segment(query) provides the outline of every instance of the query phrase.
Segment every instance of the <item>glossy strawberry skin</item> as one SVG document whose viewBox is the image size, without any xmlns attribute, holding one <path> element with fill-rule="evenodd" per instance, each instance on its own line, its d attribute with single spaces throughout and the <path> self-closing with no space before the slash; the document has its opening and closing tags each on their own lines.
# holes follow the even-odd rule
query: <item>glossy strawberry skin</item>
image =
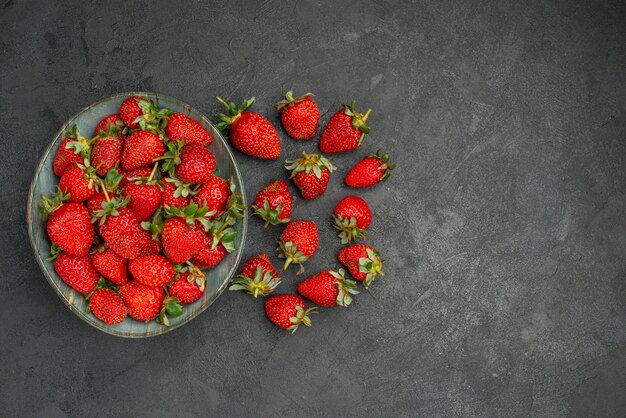
<svg viewBox="0 0 626 418">
<path fill-rule="evenodd" d="M 184 147 L 180 155 L 180 162 L 176 167 L 176 174 L 180 180 L 190 184 L 204 183 L 210 180 L 216 167 L 216 160 L 212 153 L 207 149 L 197 146 L 187 146 L 189 147 Z"/>
<path fill-rule="evenodd" d="M 145 221 L 151 218 L 154 213 L 161 204 L 162 197 L 160 188 L 154 184 L 137 184 L 131 182 L 126 185 L 124 192 L 124 196 L 129 197 L 130 199 L 127 205 L 128 209 L 132 210 L 140 221 Z"/>
<path fill-rule="evenodd" d="M 120 287 L 120 295 L 126 306 L 129 314 L 133 319 L 140 321 L 148 321 L 156 316 L 162 307 L 165 296 L 164 290 L 160 287 L 147 286 L 135 281 L 131 281 Z"/>
<path fill-rule="evenodd" d="M 158 255 L 139 257 L 130 261 L 128 265 L 128 269 L 136 281 L 148 286 L 162 286 L 170 282 L 173 278 L 175 274 L 173 266 L 165 257 Z"/>
<path fill-rule="evenodd" d="M 352 124 L 353 117 L 346 114 L 343 108 L 334 114 L 329 121 L 321 135 L 319 147 L 323 153 L 335 153 L 353 150 L 359 147 L 361 140 L 362 134 L 361 130 L 354 128 Z"/>
<path fill-rule="evenodd" d="M 131 171 L 143 167 L 151 166 L 154 159 L 163 155 L 166 150 L 165 146 L 157 135 L 150 131 L 136 130 L 128 137 L 124 146 L 121 161 L 123 171 Z"/>
<path fill-rule="evenodd" d="M 207 268 L 213 268 L 217 266 L 227 254 L 227 250 L 220 241 L 214 249 L 211 249 L 213 237 L 210 233 L 204 233 L 203 241 L 199 249 L 191 259 L 191 263 L 198 267 Z"/>
<path fill-rule="evenodd" d="M 122 152 L 122 144 L 117 137 L 107 136 L 98 139 L 93 145 L 91 157 L 91 165 L 96 168 L 96 173 L 101 176 L 105 176 L 108 171 L 120 163 Z"/>
<path fill-rule="evenodd" d="M 280 154 L 281 147 L 277 132 L 268 120 L 260 114 L 253 112 L 243 112 L 232 124 L 230 128 L 230 136 L 233 146 L 241 152 L 250 156 L 265 159 L 276 159 Z"/>
<path fill-rule="evenodd" d="M 154 240 L 150 232 L 142 229 L 142 230 L 138 235 L 139 249 L 139 253 L 138 257 L 141 257 L 154 255 L 158 255 L 162 253 L 162 248 L 159 237 L 157 240 Z"/>
<path fill-rule="evenodd" d="M 348 173 L 345 180 L 346 185 L 357 188 L 360 187 L 370 187 L 378 183 L 382 178 L 384 174 L 384 171 L 379 169 L 380 165 L 381 165 L 379 160 L 372 157 L 368 157 L 356 164 Z"/>
<path fill-rule="evenodd" d="M 165 254 L 170 261 L 175 264 L 180 264 L 185 262 L 192 258 L 200 249 L 204 241 L 204 230 L 201 224 L 196 221 L 193 226 L 188 225 L 184 219 L 178 217 L 174 217 L 167 220 L 163 227 L 162 237 L 161 235 L 163 249 Z"/>
<path fill-rule="evenodd" d="M 190 202 L 190 196 L 184 196 L 174 197 L 177 188 L 173 183 L 163 180 L 162 200 L 161 203 L 164 206 L 178 207 L 179 208 L 186 207 Z"/>
<path fill-rule="evenodd" d="M 310 257 L 316 252 L 318 245 L 318 230 L 316 225 L 314 222 L 307 220 L 294 220 L 287 225 L 281 234 L 281 239 L 285 242 L 292 242 L 297 246 L 298 250 L 303 253 L 303 255 Z"/>
<path fill-rule="evenodd" d="M 230 189 L 227 181 L 217 176 L 212 175 L 210 179 L 199 187 L 196 194 L 193 197 L 193 201 L 200 207 L 206 205 L 209 212 L 215 209 L 215 214 L 211 215 L 208 219 L 216 219 L 227 210 L 227 203 L 230 196 Z"/>
<path fill-rule="evenodd" d="M 199 286 L 193 280 L 189 281 L 190 274 L 187 272 L 182 272 L 179 276 L 168 288 L 170 296 L 178 298 L 181 304 L 187 304 L 192 303 L 201 298 L 204 293 L 204 289 L 201 290 Z"/>
<path fill-rule="evenodd" d="M 142 240 L 145 240 L 145 234 L 149 235 L 148 231 L 143 230 L 137 217 L 131 210 L 124 208 L 119 208 L 117 216 L 108 215 L 104 224 L 99 226 L 100 233 L 106 244 L 117 254 L 125 259 L 133 259 L 138 257 L 142 251 Z"/>
<path fill-rule="evenodd" d="M 89 300 L 89 307 L 91 312 L 99 319 L 109 325 L 113 325 L 121 322 L 125 319 L 127 312 L 126 306 L 120 296 L 112 290 L 108 289 L 97 289 L 91 296 Z"/>
<path fill-rule="evenodd" d="M 316 275 L 312 276 L 298 284 L 297 291 L 303 296 L 319 306 L 330 307 L 337 305 L 337 297 L 339 293 L 337 285 L 338 279 L 330 274 L 330 270 L 324 270 Z"/>
<path fill-rule="evenodd" d="M 117 137 L 123 146 L 125 139 L 123 132 L 123 127 L 117 124 L 119 120 L 122 124 L 120 116 L 117 114 L 111 114 L 100 121 L 94 130 L 93 137 L 101 133 L 107 134 L 113 131 L 117 131 L 118 134 Z"/>
<path fill-rule="evenodd" d="M 117 286 L 125 284 L 129 279 L 127 268 L 127 261 L 118 255 L 112 250 L 110 248 L 106 248 L 101 251 L 96 251 L 91 257 L 93 265 L 100 274 Z"/>
<path fill-rule="evenodd" d="M 253 208 L 257 214 L 263 218 L 268 223 L 276 223 L 288 220 L 291 215 L 293 204 L 293 198 L 290 193 L 287 184 L 282 180 L 277 180 L 270 183 L 257 194 L 253 202 Z M 269 205 L 270 210 L 277 210 L 278 206 L 282 205 L 282 209 L 275 217 L 275 219 L 270 219 L 270 214 L 264 212 L 265 199 L 267 200 Z"/>
<path fill-rule="evenodd" d="M 304 302 L 300 297 L 293 295 L 282 294 L 284 295 L 276 295 L 268 297 L 265 302 L 265 309 L 267 317 L 276 325 L 284 329 L 288 329 L 294 325 L 289 319 L 296 316 L 297 314 L 296 306 L 300 306 L 304 311 L 306 308 Z"/>
<path fill-rule="evenodd" d="M 80 153 L 75 153 L 73 149 L 66 148 L 66 145 L 71 142 L 77 141 L 77 138 L 64 138 L 61 142 L 58 150 L 53 161 L 53 170 L 56 175 L 60 177 L 69 169 L 76 166 L 78 164 L 82 164 L 84 160 Z"/>
<path fill-rule="evenodd" d="M 138 103 L 139 100 L 143 100 L 143 98 L 139 96 L 133 96 L 126 99 L 121 103 L 119 111 L 119 115 L 121 119 L 125 125 L 132 129 L 137 128 L 138 124 L 137 122 L 134 122 L 136 118 L 142 115 L 143 113 Z"/>
<path fill-rule="evenodd" d="M 92 183 L 90 187 L 90 180 L 86 178 L 86 172 L 82 169 L 76 166 L 75 167 L 69 168 L 61 177 L 59 184 L 60 189 L 66 194 L 70 194 L 69 202 L 75 202 L 79 203 L 89 199 L 95 194 L 96 190 Z"/>
<path fill-rule="evenodd" d="M 62 252 L 54 263 L 54 268 L 57 273 L 66 284 L 81 293 L 85 294 L 90 292 L 95 288 L 100 276 L 98 272 L 93 265 L 89 256 L 79 257 Z"/>
<path fill-rule="evenodd" d="M 174 113 L 169 116 L 168 123 L 165 129 L 168 138 L 172 141 L 184 140 L 186 145 L 198 145 L 202 147 L 205 147 L 211 144 L 212 140 L 211 134 L 197 122 L 186 115 L 179 113 Z"/>
<path fill-rule="evenodd" d="M 318 106 L 312 98 L 306 97 L 305 99 L 292 105 L 285 107 L 281 115 L 281 121 L 284 128 L 290 137 L 297 139 L 312 139 L 317 131 L 320 116 Z"/>
<path fill-rule="evenodd" d="M 71 255 L 83 257 L 87 255 L 90 247 L 94 240 L 94 227 L 88 210 L 82 204 L 74 203 L 67 203 L 62 205 L 52 212 L 49 217 L 46 228 L 51 241 L 67 253 Z"/>
<path fill-rule="evenodd" d="M 272 265 L 267 254 L 261 253 L 256 256 L 249 259 L 245 262 L 242 268 L 240 275 L 251 278 L 255 277 L 255 272 L 257 267 L 261 267 L 264 274 L 267 270 L 271 272 L 273 276 L 277 276 L 278 273 Z"/>
<path fill-rule="evenodd" d="M 355 217 L 357 229 L 365 229 L 370 225 L 372 218 L 372 214 L 370 209 L 365 200 L 357 196 L 351 195 L 341 200 L 336 206 L 334 210 L 334 214 L 341 217 L 349 220 L 351 217 Z"/>
<path fill-rule="evenodd" d="M 303 199 L 310 200 L 322 195 L 325 193 L 330 176 L 330 172 L 328 168 L 323 168 L 321 171 L 321 176 L 319 179 L 312 170 L 308 174 L 304 172 L 299 172 L 293 179 L 294 183 L 301 192 Z"/>
</svg>

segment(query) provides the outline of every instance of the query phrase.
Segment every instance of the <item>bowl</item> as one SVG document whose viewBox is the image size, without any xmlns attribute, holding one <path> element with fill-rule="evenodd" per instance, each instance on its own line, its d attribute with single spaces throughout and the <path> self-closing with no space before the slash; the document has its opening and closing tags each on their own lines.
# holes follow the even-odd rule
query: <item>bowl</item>
<svg viewBox="0 0 626 418">
<path fill-rule="evenodd" d="M 225 257 L 217 267 L 205 271 L 206 275 L 206 289 L 202 298 L 191 304 L 183 306 L 183 315 L 169 319 L 171 323 L 168 327 L 151 320 L 147 323 L 136 321 L 128 317 L 122 322 L 112 326 L 108 325 L 86 312 L 87 303 L 83 295 L 66 285 L 54 270 L 52 261 L 47 260 L 51 243 L 47 235 L 46 226 L 37 209 L 40 202 L 40 194 L 48 195 L 56 189 L 59 179 L 53 172 L 53 160 L 59 145 L 63 138 L 65 130 L 75 124 L 83 135 L 90 136 L 99 121 L 108 115 L 117 113 L 122 101 L 131 96 L 141 96 L 153 100 L 158 107 L 166 107 L 176 112 L 184 113 L 201 124 L 213 136 L 213 142 L 207 148 L 214 154 L 217 164 L 216 174 L 224 178 L 232 178 L 245 203 L 245 193 L 241 175 L 231 149 L 220 133 L 203 114 L 181 101 L 161 94 L 146 92 L 119 93 L 100 100 L 85 108 L 67 121 L 48 146 L 40 160 L 30 187 L 27 209 L 27 223 L 30 240 L 37 261 L 47 281 L 67 307 L 85 322 L 104 332 L 121 337 L 136 338 L 155 336 L 172 330 L 190 321 L 210 306 L 225 289 L 233 276 L 240 260 L 245 242 L 248 218 L 247 212 L 234 227 L 238 232 L 235 242 L 236 250 Z"/>
</svg>

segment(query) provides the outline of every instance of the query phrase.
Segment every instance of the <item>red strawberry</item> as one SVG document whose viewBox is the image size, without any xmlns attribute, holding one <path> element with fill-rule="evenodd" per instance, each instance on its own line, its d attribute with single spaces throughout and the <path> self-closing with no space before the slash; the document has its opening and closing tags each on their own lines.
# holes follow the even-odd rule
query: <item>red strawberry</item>
<svg viewBox="0 0 626 418">
<path fill-rule="evenodd" d="M 248 259 L 245 263 L 239 275 L 233 281 L 233 285 L 228 289 L 233 290 L 244 290 L 251 294 L 256 298 L 260 295 L 264 296 L 270 293 L 280 284 L 281 279 L 272 265 L 266 253 L 261 253 L 254 257 Z"/>
<path fill-rule="evenodd" d="M 146 244 L 145 235 L 147 231 L 143 230 L 137 217 L 132 211 L 126 208 L 110 209 L 111 213 L 103 216 L 107 212 L 104 208 L 97 216 L 101 216 L 99 231 L 106 244 L 117 254 L 125 259 L 133 259 L 139 257 L 142 252 L 142 245 Z"/>
<path fill-rule="evenodd" d="M 138 238 L 140 249 L 139 253 L 139 257 L 149 256 L 154 255 L 158 255 L 162 253 L 162 249 L 160 241 L 160 238 L 154 239 L 149 231 L 144 230 L 143 229 Z"/>
<path fill-rule="evenodd" d="M 129 279 L 127 269 L 127 261 L 118 255 L 112 250 L 102 245 L 97 251 L 92 254 L 91 258 L 94 266 L 100 274 L 117 286 L 125 284 Z"/>
<path fill-rule="evenodd" d="M 104 136 L 97 139 L 92 148 L 91 161 L 91 165 L 95 167 L 97 175 L 104 176 L 112 168 L 120 163 L 122 152 L 122 144 L 118 138 L 113 136 Z"/>
<path fill-rule="evenodd" d="M 175 271 L 172 265 L 165 257 L 158 255 L 150 256 L 141 257 L 131 260 L 128 265 L 128 269 L 132 275 L 138 282 L 148 286 L 162 286 L 170 282 L 174 277 Z"/>
<path fill-rule="evenodd" d="M 371 283 L 377 275 L 384 275 L 382 268 L 383 262 L 377 250 L 372 247 L 364 245 L 352 245 L 352 246 L 341 249 L 338 255 L 338 260 L 347 267 L 352 276 L 356 279 L 363 282 L 365 288 L 368 288 Z"/>
<path fill-rule="evenodd" d="M 185 145 L 198 145 L 202 147 L 205 147 L 211 144 L 212 138 L 209 132 L 205 129 L 196 121 L 181 113 L 172 113 L 169 117 L 165 131 L 168 137 L 172 141 L 184 140 Z"/>
<path fill-rule="evenodd" d="M 370 128 L 366 126 L 366 121 L 371 111 L 371 108 L 363 115 L 354 110 L 354 101 L 349 105 L 344 104 L 342 109 L 338 111 L 332 116 L 321 135 L 320 140 L 320 150 L 325 153 L 332 153 L 343 152 L 353 150 L 360 146 L 365 135 L 370 132 Z"/>
<path fill-rule="evenodd" d="M 208 232 L 204 234 L 203 242 L 199 250 L 195 254 L 191 260 L 191 263 L 197 266 L 205 268 L 212 268 L 217 266 L 222 260 L 228 252 L 222 243 L 218 242 L 214 249 L 213 247 L 213 236 Z"/>
<path fill-rule="evenodd" d="M 352 168 L 348 173 L 345 179 L 345 184 L 350 187 L 370 187 L 389 177 L 390 171 L 395 168 L 395 164 L 388 164 L 389 154 L 381 154 L 379 149 L 376 154 L 367 157 L 356 164 Z"/>
<path fill-rule="evenodd" d="M 91 221 L 89 211 L 82 204 L 74 203 L 62 203 L 63 197 L 62 193 L 57 193 L 50 199 L 41 195 L 43 203 L 39 208 L 45 220 L 47 217 L 47 231 L 51 242 L 66 252 L 71 255 L 85 257 L 88 253 L 90 247 L 94 240 L 94 227 Z"/>
<path fill-rule="evenodd" d="M 348 243 L 357 237 L 361 237 L 366 238 L 367 230 L 372 218 L 372 214 L 370 209 L 365 200 L 357 196 L 351 195 L 341 200 L 336 206 L 333 213 L 333 220 L 335 228 L 341 231 L 340 236 L 342 244 Z"/>
<path fill-rule="evenodd" d="M 112 290 L 108 289 L 98 289 L 89 297 L 89 309 L 97 318 L 109 325 L 113 325 L 122 322 L 125 318 L 127 314 L 126 306 L 120 296 Z"/>
<path fill-rule="evenodd" d="M 312 94 L 308 93 L 300 97 L 294 98 L 292 91 L 288 91 L 285 99 L 275 105 L 277 110 L 282 110 L 281 119 L 283 126 L 291 138 L 298 139 L 312 139 L 317 131 L 320 116 L 318 107 L 314 100 L 310 97 Z"/>
<path fill-rule="evenodd" d="M 124 146 L 121 162 L 124 171 L 131 171 L 143 167 L 151 166 L 154 159 L 164 155 L 166 149 L 160 138 L 152 132 L 140 130 L 136 130 L 127 139 Z"/>
<path fill-rule="evenodd" d="M 100 121 L 94 130 L 93 137 L 94 137 L 101 133 L 107 134 L 116 135 L 122 145 L 124 144 L 125 138 L 123 131 L 124 124 L 118 114 L 111 114 Z"/>
<path fill-rule="evenodd" d="M 276 180 L 268 185 L 257 194 L 253 202 L 253 213 L 264 219 L 266 228 L 271 223 L 272 225 L 289 222 L 292 210 L 293 199 L 289 191 L 287 184 L 282 180 Z"/>
<path fill-rule="evenodd" d="M 185 219 L 180 217 L 174 217 L 167 220 L 163 226 L 162 239 L 163 250 L 168 259 L 173 263 L 177 264 L 184 263 L 195 255 L 201 247 L 204 240 L 204 233 L 203 226 L 196 220 L 190 226 Z"/>
<path fill-rule="evenodd" d="M 300 265 L 299 275 L 304 269 L 302 264 L 306 261 L 316 252 L 318 244 L 318 229 L 314 222 L 307 220 L 296 220 L 290 222 L 285 228 L 281 234 L 278 244 L 279 257 L 287 259 L 283 268 L 285 271 L 292 262 Z"/>
<path fill-rule="evenodd" d="M 295 185 L 299 188 L 304 199 L 310 200 L 325 193 L 331 172 L 335 170 L 335 166 L 326 158 L 319 154 L 309 154 L 302 152 L 303 156 L 297 160 L 290 160 L 286 161 L 285 168 L 291 171 L 291 177 Z"/>
<path fill-rule="evenodd" d="M 164 290 L 160 287 L 147 286 L 135 281 L 131 281 L 120 287 L 120 295 L 126 306 L 130 316 L 136 320 L 141 321 L 149 321 L 157 315 L 161 309 L 165 296 Z"/>
<path fill-rule="evenodd" d="M 130 128 L 133 129 L 138 127 L 138 123 L 136 119 L 144 114 L 139 105 L 139 100 L 146 100 L 139 96 L 133 96 L 126 99 L 121 103 L 119 111 L 119 115 L 124 124 Z"/>
<path fill-rule="evenodd" d="M 229 182 L 217 176 L 213 175 L 210 179 L 199 187 L 196 194 L 193 197 L 193 201 L 200 207 L 206 206 L 209 212 L 214 211 L 216 212 L 208 217 L 210 219 L 216 219 L 226 211 L 227 207 L 227 203 L 231 193 Z"/>
<path fill-rule="evenodd" d="M 99 279 L 100 275 L 93 265 L 90 258 L 87 256 L 81 257 L 75 256 L 62 252 L 54 262 L 54 268 L 57 273 L 65 283 L 77 291 L 84 294 L 91 292 L 95 287 Z"/>
<path fill-rule="evenodd" d="M 181 208 L 187 206 L 190 202 L 190 185 L 173 178 L 167 177 L 162 179 L 163 181 L 162 199 L 161 206 L 169 206 Z"/>
<path fill-rule="evenodd" d="M 169 293 L 171 297 L 178 299 L 181 304 L 189 304 L 201 298 L 205 291 L 205 287 L 206 283 L 205 276 L 198 268 L 193 268 L 189 271 L 181 272 L 178 277 L 169 287 Z"/>
<path fill-rule="evenodd" d="M 294 295 L 282 294 L 268 297 L 265 302 L 265 309 L 267 317 L 276 325 L 281 328 L 295 332 L 301 323 L 310 328 L 312 324 L 308 314 L 315 313 L 316 307 L 307 309 L 302 299 Z"/>
<path fill-rule="evenodd" d="M 127 205 L 128 209 L 132 210 L 140 221 L 146 221 L 151 217 L 161 204 L 161 191 L 158 185 L 153 181 L 148 178 L 147 182 L 142 182 L 140 181 L 128 183 L 124 192 L 124 196 L 130 199 Z"/>
<path fill-rule="evenodd" d="M 336 306 L 341 306 L 345 307 L 349 306 L 352 300 L 351 294 L 359 294 L 356 290 L 356 282 L 345 278 L 345 274 L 342 268 L 337 271 L 331 270 L 325 270 L 299 283 L 297 289 L 301 295 L 318 305 L 327 307 Z"/>
<path fill-rule="evenodd" d="M 230 138 L 233 146 L 243 153 L 253 157 L 268 159 L 274 159 L 279 157 L 281 148 L 279 138 L 275 129 L 267 119 L 258 113 L 247 111 L 254 103 L 255 98 L 247 99 L 240 107 L 232 103 L 228 104 L 222 98 L 216 98 L 227 108 L 229 115 L 219 114 L 215 115 L 222 121 L 215 126 L 222 131 L 230 126 Z"/>
<path fill-rule="evenodd" d="M 84 158 L 79 151 L 75 151 L 75 149 L 67 146 L 70 144 L 77 141 L 77 139 L 72 137 L 66 137 L 61 142 L 58 150 L 53 161 L 53 171 L 57 176 L 61 176 L 69 169 L 84 162 Z"/>
<path fill-rule="evenodd" d="M 92 213 L 102 209 L 102 203 L 106 202 L 106 198 L 103 192 L 96 192 L 86 203 L 87 208 L 91 214 Z"/>
<path fill-rule="evenodd" d="M 59 184 L 59 188 L 66 194 L 70 194 L 69 201 L 72 202 L 82 202 L 89 199 L 95 194 L 96 190 L 94 183 L 93 167 L 86 169 L 76 166 L 75 166 L 65 171 L 65 172 L 61 177 Z"/>
<path fill-rule="evenodd" d="M 123 177 L 122 178 L 119 184 L 119 189 L 125 188 L 130 181 L 129 179 L 146 178 L 150 176 L 152 171 L 152 167 L 143 167 L 130 171 L 121 173 Z"/>
<path fill-rule="evenodd" d="M 184 182 L 193 184 L 200 183 L 204 183 L 210 180 L 216 167 L 216 160 L 212 153 L 208 150 L 199 146 L 185 146 L 180 154 L 180 163 L 177 164 L 175 171 L 178 178 Z"/>
</svg>

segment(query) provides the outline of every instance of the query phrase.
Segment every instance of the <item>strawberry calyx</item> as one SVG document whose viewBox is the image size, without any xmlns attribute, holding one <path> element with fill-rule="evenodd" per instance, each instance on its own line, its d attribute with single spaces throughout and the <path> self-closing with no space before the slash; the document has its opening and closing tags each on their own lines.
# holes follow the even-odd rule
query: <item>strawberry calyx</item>
<svg viewBox="0 0 626 418">
<path fill-rule="evenodd" d="M 238 232 L 232 226 L 236 225 L 237 220 L 243 218 L 246 207 L 243 203 L 242 195 L 236 191 L 236 186 L 231 178 L 229 182 L 230 195 L 226 204 L 226 211 L 212 223 L 209 231 L 213 237 L 211 249 L 215 249 L 220 241 L 229 254 L 235 250 L 234 240 Z"/>
<path fill-rule="evenodd" d="M 272 292 L 281 282 L 282 280 L 279 276 L 275 276 L 269 269 L 264 272 L 262 266 L 257 266 L 253 277 L 249 277 L 242 275 L 240 275 L 233 279 L 232 284 L 229 289 L 230 291 L 243 290 L 252 295 L 256 298 L 260 295 L 265 296 Z"/>
<path fill-rule="evenodd" d="M 293 98 L 293 91 L 289 90 L 286 94 L 284 99 L 274 105 L 276 110 L 282 110 L 285 108 L 290 107 L 302 101 L 308 97 L 313 96 L 313 93 L 307 93 L 301 96 Z"/>
<path fill-rule="evenodd" d="M 47 221 L 49 215 L 53 212 L 70 198 L 70 194 L 64 194 L 58 185 L 57 187 L 57 191 L 52 194 L 50 198 L 42 194 L 40 197 L 42 201 L 42 204 L 38 206 L 38 210 L 42 217 L 44 221 Z"/>
<path fill-rule="evenodd" d="M 165 206 L 165 218 L 178 217 L 183 218 L 189 226 L 193 226 L 196 221 L 200 222 L 206 231 L 210 230 L 211 224 L 209 217 L 215 213 L 215 210 L 209 211 L 206 205 L 199 207 L 193 200 L 188 206 L 180 208 L 171 206 Z"/>
<path fill-rule="evenodd" d="M 161 189 L 163 189 L 163 184 L 160 180 L 159 176 L 155 177 L 159 163 L 157 161 L 153 168 L 149 177 L 132 177 L 127 180 L 134 182 L 135 185 L 157 185 Z"/>
<path fill-rule="evenodd" d="M 283 267 L 283 271 L 287 269 L 290 264 L 294 263 L 299 265 L 299 271 L 295 274 L 300 275 L 304 270 L 303 263 L 309 259 L 309 256 L 304 255 L 300 250 L 299 252 L 297 245 L 291 241 L 286 242 L 281 238 L 278 242 L 277 250 L 279 253 L 278 258 L 286 258 L 286 260 Z"/>
<path fill-rule="evenodd" d="M 119 214 L 118 209 L 125 207 L 128 203 L 130 199 L 130 196 L 126 196 L 125 198 L 113 197 L 115 198 L 110 198 L 106 189 L 107 188 L 102 187 L 102 190 L 105 196 L 106 201 L 102 203 L 102 209 L 97 210 L 93 212 L 93 216 L 91 220 L 92 223 L 99 222 L 99 225 L 103 225 L 105 223 L 107 216 L 118 216 Z"/>
<path fill-rule="evenodd" d="M 180 157 L 181 151 L 184 146 L 184 140 L 177 141 L 167 141 L 165 144 L 167 150 L 164 155 L 156 158 L 152 161 L 164 161 L 162 168 L 162 172 L 167 172 L 171 175 L 174 175 L 176 165 L 180 164 L 181 160 Z"/>
<path fill-rule="evenodd" d="M 381 165 L 377 168 L 385 172 L 381 178 L 381 181 L 387 179 L 390 175 L 390 171 L 394 169 L 396 165 L 388 162 L 390 157 L 388 153 L 381 153 L 381 150 L 377 150 L 375 154 L 370 155 L 369 157 L 378 159 Z"/>
<path fill-rule="evenodd" d="M 163 306 L 161 309 L 157 318 L 157 322 L 163 324 L 161 325 L 170 326 L 171 324 L 168 315 L 172 317 L 176 317 L 182 315 L 183 311 L 182 305 L 180 303 L 180 299 L 167 295 L 163 302 Z"/>
<path fill-rule="evenodd" d="M 169 183 L 173 184 L 176 188 L 173 195 L 174 198 L 183 197 L 194 196 L 197 192 L 198 187 L 193 187 L 190 183 L 186 183 L 174 176 L 169 177 L 164 179 L 164 180 Z"/>
<path fill-rule="evenodd" d="M 84 295 L 86 301 L 87 300 L 88 301 L 94 293 L 98 290 L 103 289 L 107 289 L 112 290 L 117 293 L 118 293 L 118 288 L 112 283 L 108 280 L 103 277 L 100 277 L 96 285 L 91 292 L 88 293 Z M 89 304 L 88 303 L 85 309 L 86 313 L 90 313 L 90 311 Z"/>
<path fill-rule="evenodd" d="M 172 112 L 170 109 L 164 108 L 159 109 L 151 100 L 141 99 L 136 102 L 137 103 L 143 114 L 137 117 L 133 122 L 138 124 L 138 125 L 141 130 L 157 131 L 162 131 L 167 124 L 167 121 Z"/>
<path fill-rule="evenodd" d="M 366 253 L 367 251 L 367 257 L 363 257 L 359 258 L 359 271 L 363 273 L 367 273 L 365 278 L 363 282 L 364 287 L 367 289 L 376 276 L 379 275 L 384 276 L 384 273 L 382 269 L 383 262 L 378 251 L 367 248 Z"/>
<path fill-rule="evenodd" d="M 60 255 L 62 253 L 62 249 L 57 245 L 56 244 L 52 244 L 50 247 L 50 257 L 47 258 L 47 261 L 53 261 L 57 259 Z"/>
<path fill-rule="evenodd" d="M 333 215 L 333 226 L 337 229 L 341 231 L 338 235 L 340 237 L 342 245 L 351 241 L 357 237 L 360 237 L 367 240 L 367 229 L 361 229 L 357 227 L 357 221 L 355 217 L 346 218 L 340 215 Z"/>
<path fill-rule="evenodd" d="M 156 241 L 161 234 L 162 233 L 165 220 L 162 208 L 163 207 L 159 206 L 153 215 L 150 221 L 144 221 L 140 224 L 143 229 L 148 231 L 151 233 L 152 239 Z"/>
<path fill-rule="evenodd" d="M 74 138 L 77 140 L 68 142 L 65 146 L 66 149 L 70 149 L 76 154 L 80 154 L 83 158 L 88 159 L 90 156 L 92 146 L 99 137 L 100 139 L 100 135 L 96 135 L 94 138 L 88 139 L 80 134 L 78 130 L 77 125 L 74 124 L 69 130 L 64 133 L 65 138 Z"/>
<path fill-rule="evenodd" d="M 114 166 L 107 172 L 105 177 L 100 184 L 102 191 L 106 190 L 109 192 L 115 192 L 118 188 L 121 181 L 124 177 L 124 175 L 118 171 Z"/>
<path fill-rule="evenodd" d="M 312 307 L 305 310 L 299 305 L 295 305 L 296 312 L 296 316 L 289 318 L 289 319 L 292 324 L 287 330 L 291 331 L 292 334 L 296 332 L 301 323 L 302 324 L 308 327 L 312 327 L 312 323 L 309 317 L 310 314 L 317 314 L 317 307 Z"/>
<path fill-rule="evenodd" d="M 327 168 L 331 173 L 337 168 L 328 159 L 320 154 L 308 154 L 304 151 L 298 160 L 287 160 L 285 166 L 286 169 L 291 171 L 290 179 L 294 177 L 301 172 L 308 174 L 312 171 L 317 178 L 322 178 L 322 169 Z"/>
<path fill-rule="evenodd" d="M 280 218 L 279 216 L 283 208 L 284 204 L 279 204 L 276 209 L 272 209 L 267 198 L 265 198 L 264 203 L 262 208 L 253 205 L 252 207 L 254 215 L 261 217 L 265 222 L 263 227 L 267 228 L 269 224 L 275 225 L 281 223 L 288 223 L 290 220 L 290 218 Z"/>
<path fill-rule="evenodd" d="M 338 289 L 338 295 L 336 301 L 338 306 L 346 307 L 350 305 L 352 301 L 351 295 L 360 293 L 356 289 L 357 284 L 355 281 L 345 278 L 345 272 L 341 267 L 338 271 L 330 270 L 329 272 L 333 277 L 337 279 L 335 283 Z"/>
<path fill-rule="evenodd" d="M 229 115 L 224 114 L 220 113 L 215 114 L 215 117 L 221 121 L 214 126 L 221 131 L 226 130 L 240 117 L 242 113 L 249 109 L 255 102 L 255 97 L 245 100 L 244 101 L 241 106 L 238 106 L 233 102 L 228 103 L 220 97 L 215 97 L 219 102 L 224 105 Z"/>
<path fill-rule="evenodd" d="M 352 116 L 352 125 L 355 130 L 360 130 L 362 133 L 359 142 L 359 146 L 365 135 L 370 133 L 370 128 L 365 124 L 371 112 L 369 108 L 365 114 L 358 113 L 354 108 L 355 100 L 352 100 L 351 104 L 343 104 L 344 112 L 347 116 Z"/>
</svg>

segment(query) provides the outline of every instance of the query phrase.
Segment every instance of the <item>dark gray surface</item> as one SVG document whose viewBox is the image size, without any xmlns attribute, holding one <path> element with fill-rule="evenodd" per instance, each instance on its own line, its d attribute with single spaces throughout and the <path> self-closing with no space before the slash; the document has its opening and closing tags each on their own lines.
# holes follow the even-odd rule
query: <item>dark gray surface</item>
<svg viewBox="0 0 626 418">
<path fill-rule="evenodd" d="M 621 2 L 494 2 L 477 7 L 462 1 L 358 4 L 354 2 L 266 2 L 127 4 L 32 2 L 8 0 L 0 4 L 0 118 L 2 193 L 0 315 L 1 319 L 0 408 L 4 416 L 193 416 L 197 415 L 234 416 L 625 416 L 626 389 L 626 142 L 626 10 Z M 279 126 L 271 105 L 289 88 L 316 93 L 325 123 L 341 102 L 355 98 L 360 108 L 372 107 L 372 133 L 359 151 L 331 158 L 339 167 L 324 198 L 309 202 L 296 198 L 295 217 L 310 217 L 320 224 L 323 246 L 306 268 L 309 273 L 334 266 L 339 244 L 326 220 L 334 204 L 349 191 L 340 183 L 351 163 L 379 147 L 389 150 L 399 166 L 389 182 L 362 192 L 376 214 L 369 235 L 385 257 L 387 275 L 346 309 L 326 309 L 314 318 L 314 327 L 289 336 L 264 319 L 262 301 L 227 293 L 195 321 L 164 336 L 135 342 L 108 336 L 84 324 L 59 301 L 36 266 L 27 241 L 24 212 L 28 185 L 39 155 L 66 118 L 97 99 L 118 91 L 153 90 L 177 97 L 211 114 L 217 110 L 216 93 L 237 101 L 256 94 L 257 108 Z M 317 146 L 292 141 L 280 130 L 285 152 L 279 161 L 261 162 L 238 154 L 250 197 L 269 180 L 283 175 L 282 160 Z M 263 231 L 259 221 L 252 219 L 246 255 L 273 250 L 279 228 Z M 292 291 L 297 280 L 291 271 L 281 289 Z"/>
</svg>

